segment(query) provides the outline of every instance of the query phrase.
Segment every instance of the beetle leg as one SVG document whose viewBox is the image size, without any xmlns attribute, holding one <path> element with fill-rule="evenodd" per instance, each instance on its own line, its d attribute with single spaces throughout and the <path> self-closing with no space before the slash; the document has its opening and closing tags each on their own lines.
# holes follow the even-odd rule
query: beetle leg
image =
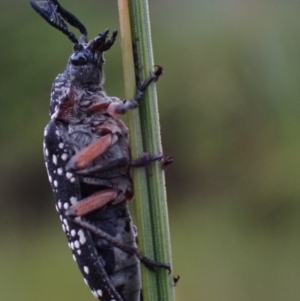
<svg viewBox="0 0 300 301">
<path fill-rule="evenodd" d="M 155 161 L 168 160 L 168 158 L 164 159 L 164 158 L 161 154 L 152 156 L 147 153 L 144 153 L 141 157 L 135 160 L 131 160 L 131 161 L 126 158 L 117 159 L 112 161 L 106 162 L 103 165 L 99 166 L 94 166 L 80 170 L 74 172 L 79 175 L 88 176 L 94 174 L 98 172 L 110 170 L 119 168 L 123 168 L 127 166 L 136 167 L 144 167 L 150 164 Z M 161 164 L 165 164 L 164 162 Z"/>
<path fill-rule="evenodd" d="M 123 168 L 127 166 L 138 168 L 139 167 L 144 167 L 156 161 L 161 161 L 161 165 L 163 169 L 167 166 L 173 162 L 173 161 L 172 157 L 165 157 L 164 158 L 162 154 L 154 155 L 149 155 L 148 153 L 144 153 L 141 157 L 135 160 L 130 161 L 126 158 L 117 159 L 112 161 L 106 162 L 103 165 L 99 166 L 94 166 L 80 170 L 74 171 L 77 175 L 87 176 L 92 175 L 98 172 L 116 169 L 119 168 Z"/>
<path fill-rule="evenodd" d="M 139 159 L 131 161 L 130 164 L 131 167 L 144 167 L 155 161 L 160 161 L 161 167 L 163 169 L 164 169 L 173 162 L 173 158 L 171 156 L 163 157 L 163 155 L 162 154 L 154 155 L 152 156 L 147 153 L 144 153 Z"/>
<path fill-rule="evenodd" d="M 112 245 L 118 248 L 126 253 L 137 256 L 142 263 L 150 269 L 152 270 L 156 267 L 160 267 L 166 269 L 170 272 L 171 272 L 171 268 L 169 264 L 165 264 L 160 262 L 157 262 L 151 259 L 140 254 L 138 249 L 136 248 L 130 247 L 121 243 L 110 235 L 86 221 L 84 220 L 80 217 L 76 217 L 73 221 L 82 227 L 97 235 L 99 237 L 105 240 Z"/>
<path fill-rule="evenodd" d="M 162 154 L 154 155 L 149 155 L 148 153 L 144 153 L 141 157 L 135 160 L 130 161 L 130 166 L 135 167 L 144 167 L 148 165 L 153 162 L 162 160 L 163 159 L 163 155 Z"/>
<path fill-rule="evenodd" d="M 67 209 L 66 214 L 66 215 L 71 216 L 82 216 L 95 210 L 101 208 L 108 203 L 117 198 L 118 192 L 117 190 L 111 189 L 107 189 L 93 194 L 83 199 L 79 202 L 74 205 L 73 205 Z"/>
<path fill-rule="evenodd" d="M 118 159 L 111 161 L 105 162 L 105 164 L 98 166 L 94 166 L 81 170 L 75 171 L 76 174 L 84 176 L 88 176 L 96 173 L 101 171 L 105 171 L 119 168 L 123 168 L 129 165 L 129 160 L 126 158 L 120 158 L 122 159 Z"/>
<path fill-rule="evenodd" d="M 170 274 L 172 270 L 171 269 L 170 264 L 166 264 L 159 262 L 156 261 L 149 258 L 138 253 L 136 255 L 139 259 L 145 266 L 151 270 L 155 270 L 155 268 L 163 268 L 168 270 L 169 274 Z"/>
<path fill-rule="evenodd" d="M 144 96 L 146 90 L 152 82 L 156 82 L 158 79 L 163 73 L 163 69 L 161 66 L 155 65 L 157 69 L 153 72 L 150 73 L 150 75 L 137 90 L 135 99 L 130 101 L 126 101 L 122 104 L 115 105 L 117 104 L 113 103 L 108 107 L 108 111 L 113 115 L 125 114 L 127 111 L 133 109 L 137 107 Z"/>
<path fill-rule="evenodd" d="M 82 169 L 89 165 L 93 160 L 102 154 L 109 148 L 113 141 L 113 137 L 111 134 L 107 134 L 96 141 L 90 145 L 80 151 L 70 159 L 70 160 L 66 166 L 66 170 L 69 171 L 74 171 Z"/>
</svg>

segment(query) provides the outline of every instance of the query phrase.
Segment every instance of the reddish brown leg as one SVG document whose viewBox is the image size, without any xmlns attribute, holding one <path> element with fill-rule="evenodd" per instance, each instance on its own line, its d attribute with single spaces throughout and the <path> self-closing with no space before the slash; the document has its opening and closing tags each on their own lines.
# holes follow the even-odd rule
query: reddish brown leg
<svg viewBox="0 0 300 301">
<path fill-rule="evenodd" d="M 70 207 L 67 211 L 67 215 L 76 216 L 82 216 L 87 214 L 97 209 L 101 208 L 108 203 L 116 199 L 116 198 L 118 194 L 117 190 L 111 189 L 107 189 L 102 191 L 101 191 L 94 194 L 82 200 L 76 204 Z"/>
<path fill-rule="evenodd" d="M 96 158 L 102 154 L 108 149 L 111 144 L 113 139 L 111 134 L 109 134 L 102 137 L 101 138 L 79 152 L 71 158 L 66 167 L 67 171 L 75 171 L 83 169 L 87 166 Z"/>
</svg>

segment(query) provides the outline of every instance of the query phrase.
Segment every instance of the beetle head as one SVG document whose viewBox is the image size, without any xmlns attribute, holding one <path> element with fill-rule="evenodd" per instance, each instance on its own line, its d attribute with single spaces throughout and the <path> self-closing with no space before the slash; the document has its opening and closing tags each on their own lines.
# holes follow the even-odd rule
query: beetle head
<svg viewBox="0 0 300 301">
<path fill-rule="evenodd" d="M 101 34 L 100 34 L 94 39 L 88 42 L 87 37 L 87 31 L 84 25 L 71 13 L 62 7 L 57 0 L 53 0 L 39 1 L 29 0 L 31 5 L 35 11 L 49 23 L 49 24 L 65 34 L 74 44 L 73 53 L 69 60 L 64 74 L 67 78 L 69 80 L 80 86 L 101 86 L 104 78 L 102 68 L 104 62 L 103 53 L 109 49 L 114 43 L 117 35 L 117 31 L 114 31 L 111 38 L 107 40 L 108 32 L 110 31 L 106 30 Z M 78 41 L 77 37 L 69 29 L 66 22 L 75 27 L 80 31 L 81 35 Z"/>
<path fill-rule="evenodd" d="M 109 49 L 113 45 L 117 35 L 117 31 L 114 31 L 111 38 L 107 39 L 108 34 L 110 30 L 106 30 L 101 34 L 100 34 L 94 39 L 87 43 L 75 43 L 73 50 L 73 54 L 70 56 L 67 67 L 65 71 L 65 75 L 68 79 L 81 86 L 101 86 L 104 79 L 102 67 L 105 61 L 104 60 L 103 53 Z"/>
</svg>

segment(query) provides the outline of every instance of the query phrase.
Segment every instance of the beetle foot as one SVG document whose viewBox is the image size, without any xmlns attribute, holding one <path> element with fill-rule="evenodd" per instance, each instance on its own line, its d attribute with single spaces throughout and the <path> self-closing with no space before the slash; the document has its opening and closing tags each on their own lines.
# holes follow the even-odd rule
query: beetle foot
<svg viewBox="0 0 300 301">
<path fill-rule="evenodd" d="M 169 275 L 172 271 L 170 264 L 167 264 L 155 261 L 149 258 L 139 254 L 137 256 L 144 265 L 148 268 L 153 271 L 155 271 L 155 268 L 163 268 L 169 271 Z"/>
<path fill-rule="evenodd" d="M 162 169 L 164 169 L 168 166 L 173 163 L 174 159 L 173 161 L 173 157 L 169 156 L 165 157 L 163 157 L 161 161 L 161 165 Z"/>
<path fill-rule="evenodd" d="M 149 153 L 144 153 L 141 157 L 135 160 L 133 160 L 130 162 L 130 166 L 135 167 L 144 167 L 148 165 L 153 162 L 157 161 L 161 161 L 163 159 L 163 155 L 161 154 L 153 155 L 147 154 Z"/>
</svg>

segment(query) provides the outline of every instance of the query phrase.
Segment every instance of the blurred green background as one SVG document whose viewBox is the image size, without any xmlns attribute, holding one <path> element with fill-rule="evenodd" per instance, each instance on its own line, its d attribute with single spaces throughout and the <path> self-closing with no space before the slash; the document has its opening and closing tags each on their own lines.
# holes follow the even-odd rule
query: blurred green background
<svg viewBox="0 0 300 301">
<path fill-rule="evenodd" d="M 152 0 L 150 4 L 155 62 L 164 66 L 165 74 L 158 83 L 158 89 L 164 153 L 174 157 L 175 163 L 167 169 L 167 180 L 174 266 L 174 273 L 182 276 L 176 290 L 177 300 L 206 301 L 248 301 L 256 300 L 289 301 L 300 300 L 300 138 L 300 53 L 300 2 L 291 0 L 193 0 L 187 1 Z M 31 8 L 27 1 L 13 0 L 1 0 L 0 5 L 0 33 L 1 39 L 0 72 L 0 139 L 0 193 L 0 301 L 69 301 L 94 300 L 72 259 L 54 207 L 53 197 L 46 176 L 42 154 L 43 129 L 48 120 L 49 93 L 52 81 L 63 70 L 73 47 L 67 38 L 44 22 Z M 85 23 L 89 30 L 91 38 L 106 28 L 118 28 L 117 1 L 105 0 L 71 1 L 61 0 L 62 5 L 69 9 Z M 120 42 L 106 54 L 106 90 L 111 95 L 124 96 Z"/>
</svg>

